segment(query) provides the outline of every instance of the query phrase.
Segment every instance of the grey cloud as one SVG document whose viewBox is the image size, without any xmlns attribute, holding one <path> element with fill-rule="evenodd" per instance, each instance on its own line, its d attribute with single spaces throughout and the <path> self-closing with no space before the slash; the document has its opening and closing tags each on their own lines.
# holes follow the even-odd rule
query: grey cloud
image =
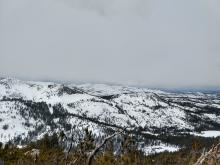
<svg viewBox="0 0 220 165">
<path fill-rule="evenodd" d="M 40 80 L 45 79 L 69 81 L 84 81 L 118 83 L 125 84 L 164 87 L 210 87 L 219 86 L 220 82 L 219 69 L 220 63 L 220 12 L 219 10 L 220 4 L 218 0 L 197 0 L 193 1 L 189 0 L 183 0 L 179 1 L 173 0 L 111 0 L 31 0 L 0 0 L 0 76 L 13 76 L 28 79 Z"/>
<path fill-rule="evenodd" d="M 146 11 L 147 8 L 148 0 L 110 0 L 112 1 L 106 0 L 56 0 L 63 3 L 66 3 L 67 5 L 79 10 L 87 10 L 96 12 L 101 15 L 133 15 L 131 14 L 140 15 L 145 14 L 147 10 Z"/>
</svg>

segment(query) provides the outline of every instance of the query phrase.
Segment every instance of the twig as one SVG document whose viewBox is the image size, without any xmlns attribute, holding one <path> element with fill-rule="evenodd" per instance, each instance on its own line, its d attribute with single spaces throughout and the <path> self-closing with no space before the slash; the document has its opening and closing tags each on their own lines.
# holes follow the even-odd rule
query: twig
<svg viewBox="0 0 220 165">
<path fill-rule="evenodd" d="M 207 160 L 211 161 L 211 165 L 215 165 L 218 159 L 220 159 L 220 155 L 218 155 L 219 151 L 220 143 L 218 144 L 217 145 L 212 147 L 208 152 L 203 151 L 202 155 L 200 157 L 194 165 L 202 165 L 205 160 Z"/>
<path fill-rule="evenodd" d="M 98 152 L 106 143 L 106 142 L 115 136 L 120 134 L 124 132 L 126 128 L 124 129 L 123 130 L 119 132 L 115 132 L 115 133 L 105 138 L 104 141 L 93 150 L 88 159 L 87 165 L 92 165 L 92 162 L 95 156 Z"/>
</svg>

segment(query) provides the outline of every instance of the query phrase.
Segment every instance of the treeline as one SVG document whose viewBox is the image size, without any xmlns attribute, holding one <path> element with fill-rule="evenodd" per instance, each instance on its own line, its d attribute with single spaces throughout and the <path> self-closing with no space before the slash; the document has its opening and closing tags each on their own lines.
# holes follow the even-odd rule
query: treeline
<svg viewBox="0 0 220 165">
<path fill-rule="evenodd" d="M 102 144 L 105 138 L 97 140 L 94 136 L 92 132 L 87 129 L 83 130 L 83 135 L 79 138 L 74 135 L 69 140 L 64 133 L 65 132 L 54 133 L 51 135 L 45 134 L 43 138 L 34 142 L 30 142 L 27 146 L 19 149 L 11 142 L 5 145 L 0 144 L 0 164 L 2 161 L 6 165 L 47 165 L 68 165 L 72 164 L 81 165 L 87 165 L 89 158 L 95 149 L 101 144 Z M 135 136 L 126 134 L 117 135 L 121 137 L 119 138 L 117 136 L 109 139 L 94 156 L 94 159 L 92 160 L 92 164 L 97 165 L 167 165 L 190 165 L 194 164 L 201 154 L 204 148 L 209 149 L 213 145 L 220 141 L 218 138 L 209 138 L 195 137 L 191 136 L 190 138 L 186 136 L 180 137 L 166 137 L 168 142 L 172 141 L 172 139 L 181 143 L 185 143 L 185 147 L 177 152 L 169 153 L 171 152 L 165 152 L 148 156 L 143 152 L 140 149 L 137 142 L 137 138 Z M 120 138 L 119 144 L 114 142 Z M 108 137 L 109 135 L 104 136 Z"/>
</svg>

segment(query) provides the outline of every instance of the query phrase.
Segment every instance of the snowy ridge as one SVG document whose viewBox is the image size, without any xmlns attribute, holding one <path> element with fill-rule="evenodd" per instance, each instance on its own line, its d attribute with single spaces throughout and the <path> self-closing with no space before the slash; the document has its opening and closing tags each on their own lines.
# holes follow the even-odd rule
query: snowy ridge
<svg viewBox="0 0 220 165">
<path fill-rule="evenodd" d="M 150 134 L 154 135 L 162 133 L 190 132 L 212 130 L 216 130 L 220 128 L 220 94 L 189 93 L 172 93 L 156 90 L 141 88 L 118 86 L 114 86 L 102 84 L 87 84 L 79 85 L 67 84 L 67 85 L 50 82 L 42 82 L 24 81 L 8 78 L 1 78 L 0 83 L 0 141 L 5 142 L 16 137 L 38 139 L 46 132 L 51 132 L 63 130 L 67 133 L 72 126 L 76 126 L 80 129 L 87 127 L 92 130 L 94 134 L 100 135 L 106 127 L 114 129 L 126 127 L 132 128 L 136 133 L 145 134 Z"/>
</svg>

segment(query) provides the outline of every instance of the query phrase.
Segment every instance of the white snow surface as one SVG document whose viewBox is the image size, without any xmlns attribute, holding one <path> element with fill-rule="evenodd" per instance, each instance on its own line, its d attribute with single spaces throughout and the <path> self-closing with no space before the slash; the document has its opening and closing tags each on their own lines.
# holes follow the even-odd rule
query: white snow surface
<svg viewBox="0 0 220 165">
<path fill-rule="evenodd" d="M 36 103 L 40 102 L 44 102 L 48 105 L 50 105 L 49 110 L 52 115 L 53 113 L 53 106 L 59 103 L 70 114 L 77 115 L 83 117 L 89 118 L 85 120 L 72 116 L 64 118 L 70 125 L 75 125 L 81 129 L 88 127 L 94 133 L 98 136 L 102 134 L 103 129 L 99 124 L 95 123 L 88 119 L 96 120 L 100 122 L 119 127 L 145 128 L 147 129 L 142 132 L 153 135 L 159 135 L 153 132 L 153 128 L 170 128 L 170 127 L 182 130 L 186 129 L 192 132 L 194 131 L 195 126 L 188 121 L 188 116 L 191 112 L 196 113 L 199 108 L 192 107 L 191 104 L 203 108 L 207 106 L 212 106 L 216 108 L 220 107 L 220 98 L 216 95 L 209 95 L 201 93 L 171 93 L 158 90 L 153 90 L 144 88 L 126 87 L 117 85 L 95 84 L 85 84 L 81 85 L 67 84 L 66 85 L 52 82 L 41 82 L 25 81 L 9 78 L 0 79 L 0 141 L 4 143 L 18 136 L 26 137 L 29 131 L 34 131 L 37 126 L 41 125 L 45 126 L 44 132 L 40 132 L 36 139 L 42 138 L 46 131 L 52 133 L 50 126 L 46 125 L 42 119 L 37 119 L 29 118 L 27 112 L 26 117 L 21 115 L 19 111 L 21 107 L 25 108 L 27 106 L 21 102 L 15 101 L 5 101 L 4 98 L 29 100 Z M 166 150 L 171 152 L 179 150 L 179 147 L 161 144 L 160 145 L 150 146 L 145 146 L 144 152 L 147 154 L 162 152 Z M 202 119 L 220 123 L 220 116 L 216 113 L 212 113 L 207 111 L 199 116 Z M 193 135 L 208 137 L 215 137 L 220 136 L 220 131 L 205 131 L 200 134 L 194 132 Z M 53 120 L 57 125 L 56 131 L 63 130 L 62 126 L 59 124 L 60 120 L 58 116 L 57 118 L 53 118 Z M 8 129 L 3 129 L 4 125 L 8 125 Z M 28 121 L 29 126 L 25 125 Z M 185 104 L 190 106 L 182 106 Z"/>
<path fill-rule="evenodd" d="M 36 129 L 34 127 L 38 121 L 34 120 L 33 118 L 29 118 L 28 120 L 31 124 L 28 128 L 25 124 L 25 119 L 19 115 L 18 114 L 14 109 L 18 106 L 24 106 L 21 104 L 17 104 L 15 105 L 10 102 L 8 102 L 4 103 L 0 102 L 0 121 L 1 119 L 0 126 L 0 142 L 4 142 L 3 143 L 7 142 L 17 136 L 26 137 L 29 131 Z M 5 128 L 4 130 L 4 127 L 7 127 L 7 129 Z"/>
<path fill-rule="evenodd" d="M 141 149 L 145 154 L 146 155 L 150 155 L 163 152 L 167 151 L 168 152 L 175 152 L 181 149 L 177 146 L 171 145 L 170 145 L 163 143 L 159 143 L 161 144 L 155 145 L 146 146 Z"/>
<path fill-rule="evenodd" d="M 190 133 L 196 136 L 207 137 L 215 137 L 213 138 L 218 137 L 220 136 L 220 131 L 213 130 L 209 130 L 207 131 L 203 131 L 200 133 Z"/>
</svg>

